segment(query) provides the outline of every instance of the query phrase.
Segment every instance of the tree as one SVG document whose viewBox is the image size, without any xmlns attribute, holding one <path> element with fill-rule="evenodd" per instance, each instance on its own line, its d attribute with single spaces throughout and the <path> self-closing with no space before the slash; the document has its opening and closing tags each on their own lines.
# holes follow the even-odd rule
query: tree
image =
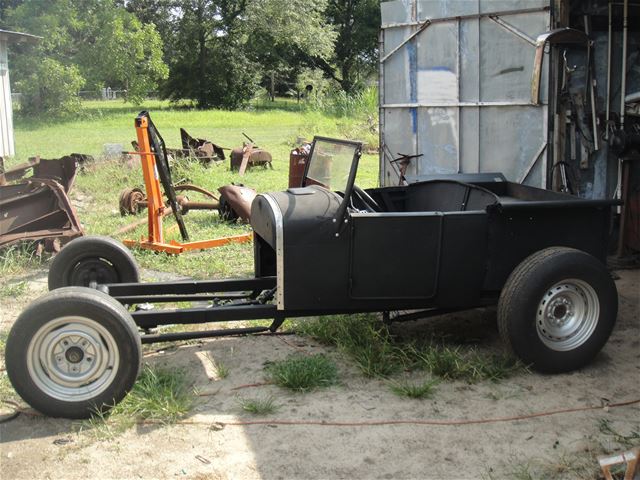
<svg viewBox="0 0 640 480">
<path fill-rule="evenodd" d="M 175 8 L 176 0 L 115 0 L 116 4 L 120 6 L 137 17 L 140 22 L 144 24 L 151 24 L 155 26 L 163 42 L 165 63 L 171 54 L 171 40 L 174 34 L 174 26 Z"/>
<path fill-rule="evenodd" d="M 247 52 L 261 68 L 268 80 L 270 92 L 273 96 L 276 80 L 284 81 L 295 87 L 296 76 L 303 71 L 304 66 L 300 60 L 302 55 L 313 56 L 327 61 L 331 58 L 336 37 L 333 28 L 325 22 L 324 11 L 327 5 L 327 0 L 257 0 L 248 5 L 245 26 L 247 38 Z"/>
<path fill-rule="evenodd" d="M 57 69 L 59 81 L 68 83 L 61 89 L 68 92 L 69 88 L 82 86 L 97 92 L 103 87 L 128 89 L 129 100 L 138 101 L 150 90 L 157 88 L 158 81 L 168 76 L 168 70 L 162 59 L 162 42 L 154 26 L 142 24 L 134 15 L 116 6 L 112 0 L 29 0 L 7 11 L 7 23 L 18 29 L 42 36 L 42 40 L 26 55 L 17 54 L 13 60 L 16 87 L 28 96 L 38 93 L 39 99 L 24 98 L 27 103 L 35 108 L 39 105 L 50 113 L 55 112 L 55 95 L 48 99 L 41 97 L 51 92 L 51 88 L 45 88 L 48 83 L 47 74 L 42 68 L 43 63 Z M 68 111 L 72 104 L 68 102 L 60 111 Z"/>
<path fill-rule="evenodd" d="M 380 21 L 380 0 L 329 0 L 325 13 L 327 23 L 336 30 L 337 36 L 332 57 L 328 60 L 316 55 L 305 55 L 304 60 L 309 66 L 321 69 L 327 77 L 336 81 L 346 93 L 352 93 L 363 86 L 362 79 L 366 79 L 375 71 L 377 47 L 377 37 Z"/>
<path fill-rule="evenodd" d="M 92 88 L 100 88 L 106 85 L 120 87 L 126 90 L 127 100 L 138 103 L 150 92 L 158 87 L 158 80 L 167 78 L 169 71 L 162 59 L 162 40 L 152 24 L 141 24 L 136 17 L 123 11 L 117 11 L 116 15 L 98 22 L 94 48 L 80 50 L 77 57 L 79 64 L 85 66 L 85 72 Z M 95 57 L 102 59 L 101 63 L 94 61 Z"/>
<path fill-rule="evenodd" d="M 246 10 L 246 0 L 181 0 L 176 3 L 174 11 L 175 15 L 174 38 L 171 47 L 173 51 L 170 60 L 170 76 L 163 89 L 164 95 L 169 98 L 176 99 L 185 98 L 195 100 L 199 108 L 215 107 L 236 108 L 253 96 L 257 83 L 254 70 L 256 66 L 244 55 L 243 44 L 243 37 L 239 30 L 239 18 Z"/>
<path fill-rule="evenodd" d="M 0 28 L 5 29 L 9 26 L 6 23 L 6 15 L 7 11 L 16 7 L 21 4 L 25 0 L 0 0 Z"/>
<path fill-rule="evenodd" d="M 212 107 L 236 108 L 252 98 L 262 80 L 276 73 L 286 75 L 297 68 L 300 53 L 326 59 L 330 57 L 335 36 L 332 29 L 325 26 L 323 13 L 327 0 L 182 0 L 177 2 L 174 12 L 175 23 L 173 49 L 170 65 L 171 73 L 164 90 L 169 98 L 189 98 L 195 100 L 199 107 Z"/>
<path fill-rule="evenodd" d="M 31 73 L 18 84 L 22 95 L 21 106 L 21 111 L 28 115 L 35 115 L 39 113 L 54 113 L 57 117 L 76 112 L 80 106 L 80 101 L 77 93 L 83 86 L 85 82 L 76 65 L 66 66 L 51 58 L 46 58 L 37 63 Z"/>
</svg>

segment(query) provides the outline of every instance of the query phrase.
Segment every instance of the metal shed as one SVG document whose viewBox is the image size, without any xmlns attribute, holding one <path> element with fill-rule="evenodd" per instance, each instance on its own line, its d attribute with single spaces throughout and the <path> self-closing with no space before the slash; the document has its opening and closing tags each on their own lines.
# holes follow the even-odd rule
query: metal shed
<svg viewBox="0 0 640 480">
<path fill-rule="evenodd" d="M 459 173 L 503 172 L 508 180 L 540 187 L 567 191 L 567 175 L 574 178 L 572 193 L 588 198 L 609 198 L 620 195 L 622 184 L 621 164 L 640 128 L 640 2 L 636 0 L 592 0 L 581 2 L 565 0 L 396 0 L 382 3 L 382 23 L 380 40 L 380 185 L 393 185 L 399 182 L 398 163 L 392 162 L 401 155 L 420 155 L 407 163 L 405 177 L 409 182 L 435 175 Z M 539 90 L 534 98 L 532 84 L 536 54 L 541 58 Z M 554 37 L 551 32 L 570 32 L 562 38 Z M 632 186 L 637 168 L 633 167 L 629 177 Z"/>
<path fill-rule="evenodd" d="M 8 48 L 10 43 L 26 42 L 34 42 L 40 39 L 40 37 L 24 33 L 4 30 L 0 30 L 0 158 L 4 157 L 13 156 L 15 152 L 13 132 L 13 116 L 9 69 L 8 60 Z"/>
<path fill-rule="evenodd" d="M 502 171 L 510 180 L 525 181 L 536 186 L 546 186 L 542 173 L 547 157 L 546 147 L 547 91 L 543 90 L 541 106 L 531 106 L 530 82 L 537 34 L 550 29 L 550 8 L 546 0 L 510 0 L 504 1 L 462 0 L 446 1 L 430 0 L 398 1 L 382 3 L 382 39 L 380 65 L 382 142 L 381 183 L 388 186 L 398 180 L 389 161 L 399 154 L 423 154 L 409 165 L 407 175 L 420 178 L 427 175 Z"/>
</svg>

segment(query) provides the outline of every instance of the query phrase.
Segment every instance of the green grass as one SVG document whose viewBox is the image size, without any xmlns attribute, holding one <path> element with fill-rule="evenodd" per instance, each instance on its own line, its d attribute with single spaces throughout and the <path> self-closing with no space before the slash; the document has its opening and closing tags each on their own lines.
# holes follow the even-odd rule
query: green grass
<svg viewBox="0 0 640 480">
<path fill-rule="evenodd" d="M 525 370 L 524 366 L 510 355 L 480 352 L 471 345 L 445 345 L 431 340 L 421 346 L 413 340 L 403 342 L 393 338 L 386 327 L 375 314 L 360 314 L 358 315 L 339 315 L 314 319 L 299 320 L 293 323 L 293 327 L 298 334 L 310 336 L 325 344 L 335 346 L 353 361 L 366 377 L 389 377 L 403 369 L 416 369 L 428 371 L 433 375 L 448 380 L 462 380 L 470 382 L 485 380 L 498 381 Z"/>
<path fill-rule="evenodd" d="M 408 354 L 412 359 L 417 367 L 428 371 L 434 375 L 447 380 L 463 380 L 469 382 L 475 382 L 485 380 L 498 381 L 524 370 L 524 366 L 514 357 L 505 354 L 481 353 L 473 347 L 459 345 L 455 346 L 434 344 L 433 343 L 422 347 L 415 347 L 410 349 Z"/>
<path fill-rule="evenodd" d="M 250 413 L 254 415 L 266 415 L 274 413 L 279 409 L 279 405 L 277 405 L 274 397 L 269 396 L 267 397 L 245 398 L 240 398 L 240 407 L 242 411 Z"/>
<path fill-rule="evenodd" d="M 390 390 L 398 396 L 416 399 L 423 399 L 432 397 L 439 382 L 438 380 L 428 380 L 418 383 L 416 383 L 405 380 L 400 382 L 394 381 L 390 382 Z"/>
<path fill-rule="evenodd" d="M 635 426 L 631 421 L 629 427 L 630 430 L 628 434 L 624 434 L 614 429 L 609 420 L 605 419 L 601 419 L 598 425 L 599 431 L 610 438 L 624 448 L 631 448 L 640 445 L 640 422 L 635 422 Z"/>
<path fill-rule="evenodd" d="M 40 267 L 45 263 L 45 257 L 39 256 L 32 244 L 25 243 L 21 244 L 15 245 L 0 250 L 0 275 L 4 278 L 10 277 L 17 274 Z"/>
<path fill-rule="evenodd" d="M 92 418 L 82 423 L 82 428 L 91 430 L 98 438 L 108 437 L 118 434 L 133 426 L 136 422 L 148 420 L 162 424 L 169 424 L 174 423 L 186 415 L 192 407 L 195 397 L 189 378 L 183 370 L 177 369 L 169 369 L 165 367 L 144 366 L 133 388 L 123 400 L 106 413 L 97 412 Z"/>
<path fill-rule="evenodd" d="M 20 282 L 10 283 L 12 282 L 0 286 L 0 298 L 15 298 L 20 296 L 24 294 L 27 290 L 28 284 L 24 281 L 18 281 Z"/>
<path fill-rule="evenodd" d="M 229 370 L 227 366 L 224 363 L 220 362 L 215 362 L 214 368 L 219 379 L 223 379 L 228 377 L 229 375 Z"/>
<path fill-rule="evenodd" d="M 74 152 L 99 156 L 103 154 L 105 144 L 122 144 L 125 150 L 130 149 L 130 142 L 135 138 L 134 121 L 136 115 L 143 110 L 148 110 L 169 147 L 180 145 L 179 127 L 183 127 L 193 136 L 207 139 L 226 147 L 240 146 L 245 139 L 242 135 L 243 131 L 263 147 L 274 153 L 274 159 L 284 160 L 297 137 L 311 137 L 315 135 L 323 135 L 344 137 L 355 131 L 356 135 L 361 132 L 353 126 L 370 120 L 358 116 L 376 114 L 378 109 L 359 109 L 351 114 L 318 108 L 310 108 L 303 104 L 298 105 L 283 101 L 265 104 L 239 111 L 209 110 L 200 110 L 181 105 L 174 105 L 167 101 L 147 100 L 141 105 L 135 106 L 119 101 L 84 101 L 81 114 L 76 118 L 52 121 L 45 119 L 22 118 L 18 116 L 15 120 L 15 135 L 17 155 L 11 162 L 25 161 L 29 156 L 40 155 L 44 158 L 53 158 Z"/>
<path fill-rule="evenodd" d="M 404 359 L 404 352 L 394 344 L 386 327 L 379 321 L 375 315 L 367 314 L 341 315 L 296 321 L 294 329 L 300 334 L 310 336 L 325 344 L 336 346 L 353 360 L 364 375 L 368 377 L 385 377 L 393 374 L 402 368 Z"/>
<path fill-rule="evenodd" d="M 273 154 L 273 169 L 250 169 L 243 178 L 230 171 L 228 162 L 207 168 L 196 162 L 182 161 L 172 166 L 174 182 L 186 180 L 214 192 L 221 186 L 239 181 L 261 192 L 285 190 L 288 185 L 289 153 L 299 137 L 310 139 L 316 134 L 344 138 L 360 138 L 358 125 L 369 118 L 339 115 L 335 112 L 283 100 L 261 103 L 243 111 L 196 110 L 184 104 L 173 105 L 165 101 L 150 100 L 137 107 L 118 101 L 105 102 L 95 101 L 84 102 L 79 118 L 49 122 L 45 119 L 16 118 L 15 129 L 17 156 L 6 161 L 8 168 L 37 154 L 44 158 L 54 158 L 74 152 L 93 155 L 98 160 L 79 173 L 70 196 L 86 233 L 113 236 L 118 229 L 144 217 L 144 215 L 121 217 L 118 210 L 118 198 L 122 189 L 144 185 L 137 158 L 129 163 L 116 159 L 107 161 L 101 159 L 104 145 L 110 143 L 122 144 L 124 150 L 131 150 L 130 142 L 135 138 L 134 118 L 140 110 L 148 110 L 169 147 L 180 147 L 179 128 L 183 127 L 193 136 L 206 138 L 230 149 L 242 145 L 244 132 Z M 253 247 L 251 243 L 226 246 L 198 252 L 192 252 L 175 257 L 134 248 L 134 254 L 141 267 L 201 278 L 241 277 L 253 274 Z M 184 217 L 192 241 L 239 234 L 251 231 L 247 225 L 222 223 L 215 212 L 193 211 Z M 47 255 L 42 260 L 27 246 L 0 251 L 0 274 L 7 276 L 19 274 L 46 263 Z M 361 187 L 376 186 L 378 181 L 378 155 L 368 154 L 361 158 L 357 180 Z M 173 217 L 166 217 L 164 222 L 166 240 L 180 240 Z M 147 233 L 145 225 L 117 239 L 138 239 Z M 199 194 L 189 194 L 191 200 L 200 200 Z"/>
<path fill-rule="evenodd" d="M 274 383 L 282 387 L 298 392 L 307 392 L 314 389 L 327 387 L 335 384 L 338 379 L 338 374 L 336 364 L 322 353 L 317 355 L 307 356 L 293 355 L 281 361 L 271 363 L 266 366 L 267 377 Z"/>
<path fill-rule="evenodd" d="M 12 386 L 7 374 L 6 370 L 4 370 L 5 361 L 4 360 L 4 354 L 6 347 L 6 342 L 8 334 L 8 331 L 0 331 L 0 366 L 3 368 L 0 371 L 0 401 L 9 400 L 14 401 L 18 400 L 18 396 Z"/>
</svg>

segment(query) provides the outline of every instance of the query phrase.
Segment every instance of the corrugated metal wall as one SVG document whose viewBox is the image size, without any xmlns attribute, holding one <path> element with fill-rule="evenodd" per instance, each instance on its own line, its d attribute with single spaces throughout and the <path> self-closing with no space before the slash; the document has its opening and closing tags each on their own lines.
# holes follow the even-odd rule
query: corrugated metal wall
<svg viewBox="0 0 640 480">
<path fill-rule="evenodd" d="M 7 53 L 8 51 L 6 39 L 0 37 L 0 157 L 6 157 L 15 155 L 14 146 L 11 95 Z"/>
<path fill-rule="evenodd" d="M 546 186 L 547 138 L 547 67 L 543 68 L 541 106 L 531 105 L 531 83 L 536 36 L 550 29 L 549 0 L 403 0 L 383 3 L 380 59 L 381 185 L 398 184 L 397 171 L 389 162 L 399 154 L 423 154 L 420 158 L 412 159 L 406 175 L 419 178 L 426 175 L 453 173 L 502 172 L 508 179 L 538 186 Z"/>
</svg>

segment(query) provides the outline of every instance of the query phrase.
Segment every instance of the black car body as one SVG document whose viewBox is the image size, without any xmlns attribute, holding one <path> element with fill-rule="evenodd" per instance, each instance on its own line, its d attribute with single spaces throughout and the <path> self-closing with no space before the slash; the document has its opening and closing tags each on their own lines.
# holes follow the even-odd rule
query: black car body
<svg viewBox="0 0 640 480">
<path fill-rule="evenodd" d="M 105 237 L 83 237 L 70 242 L 53 261 L 49 273 L 49 293 L 32 303 L 17 319 L 7 339 L 6 369 L 17 392 L 32 406 L 49 415 L 81 418 L 109 408 L 124 397 L 137 378 L 141 360 L 141 343 L 269 332 L 275 332 L 286 318 L 357 312 L 383 312 L 386 320 L 407 320 L 459 310 L 497 304 L 498 329 L 506 344 L 523 362 L 544 373 L 576 370 L 592 360 L 606 343 L 617 317 L 617 290 L 604 264 L 613 200 L 588 200 L 508 182 L 500 173 L 429 180 L 404 186 L 360 189 L 355 182 L 362 144 L 317 137 L 313 143 L 302 188 L 258 195 L 252 203 L 251 222 L 254 232 L 255 277 L 242 279 L 140 283 L 137 266 L 131 253 L 120 243 Z M 272 325 L 168 333 L 155 331 L 156 327 L 172 324 L 198 324 L 273 319 Z M 195 306 L 171 308 L 176 302 L 193 302 Z M 153 145 L 155 153 L 163 146 Z"/>
</svg>

